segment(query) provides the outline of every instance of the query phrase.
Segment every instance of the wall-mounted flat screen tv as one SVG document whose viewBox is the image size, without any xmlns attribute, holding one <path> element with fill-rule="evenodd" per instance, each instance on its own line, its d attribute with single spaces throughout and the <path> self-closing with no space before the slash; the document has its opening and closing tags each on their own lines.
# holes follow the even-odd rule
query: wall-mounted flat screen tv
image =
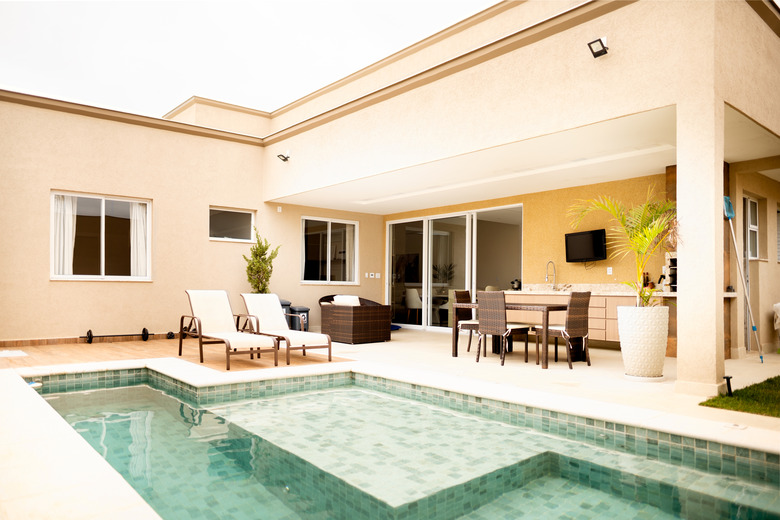
<svg viewBox="0 0 780 520">
<path fill-rule="evenodd" d="M 603 260 L 607 259 L 606 242 L 606 234 L 605 229 L 599 229 L 595 230 L 565 234 L 566 262 L 589 262 Z"/>
</svg>

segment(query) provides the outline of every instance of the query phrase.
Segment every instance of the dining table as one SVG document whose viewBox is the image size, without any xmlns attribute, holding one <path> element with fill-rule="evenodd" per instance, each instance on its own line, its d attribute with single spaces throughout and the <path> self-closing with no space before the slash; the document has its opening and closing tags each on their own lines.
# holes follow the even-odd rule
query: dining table
<svg viewBox="0 0 780 520">
<path fill-rule="evenodd" d="M 542 314 L 542 330 L 541 341 L 542 345 L 541 356 L 541 369 L 548 369 L 548 338 L 549 316 L 550 312 L 561 311 L 566 311 L 569 305 L 565 303 L 514 303 L 506 302 L 506 311 L 514 310 L 537 311 Z M 452 357 L 458 357 L 458 319 L 456 309 L 473 309 L 478 308 L 478 303 L 474 302 L 453 302 L 452 349 Z"/>
</svg>

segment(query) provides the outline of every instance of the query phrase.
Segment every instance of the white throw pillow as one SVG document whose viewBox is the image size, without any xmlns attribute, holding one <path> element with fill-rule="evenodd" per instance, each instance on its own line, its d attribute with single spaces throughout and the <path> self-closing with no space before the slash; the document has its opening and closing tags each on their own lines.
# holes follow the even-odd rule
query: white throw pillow
<svg viewBox="0 0 780 520">
<path fill-rule="evenodd" d="M 360 304 L 359 297 L 352 295 L 334 295 L 333 303 L 337 305 L 354 306 L 359 306 Z"/>
</svg>

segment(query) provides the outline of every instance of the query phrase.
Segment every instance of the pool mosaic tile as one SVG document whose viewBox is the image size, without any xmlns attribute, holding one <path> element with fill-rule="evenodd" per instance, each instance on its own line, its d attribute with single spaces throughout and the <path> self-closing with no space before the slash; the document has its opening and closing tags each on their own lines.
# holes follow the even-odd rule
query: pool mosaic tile
<svg viewBox="0 0 780 520">
<path fill-rule="evenodd" d="M 678 517 L 713 520 L 733 518 L 780 518 L 777 490 L 609 450 L 458 412 L 357 387 L 335 389 L 219 405 L 207 410 L 192 407 L 146 385 L 103 392 L 73 393 L 52 396 L 52 404 L 113 464 L 166 519 L 191 518 L 308 518 L 445 519 L 516 518 L 635 518 L 664 520 Z M 250 435 L 247 430 L 256 430 L 262 437 Z"/>
<path fill-rule="evenodd" d="M 436 405 L 486 418 L 524 427 L 574 440 L 587 442 L 598 447 L 634 454 L 667 463 L 728 476 L 733 476 L 780 489 L 780 454 L 723 445 L 719 443 L 588 418 L 531 407 L 389 380 L 381 377 L 355 374 L 355 385 Z"/>
<path fill-rule="evenodd" d="M 731 476 L 780 489 L 780 454 L 748 449 L 659 431 L 552 411 L 413 384 L 352 372 L 263 380 L 197 388 L 150 369 L 142 368 L 78 373 L 48 375 L 27 379 L 43 382 L 43 394 L 149 384 L 194 405 L 209 406 L 238 400 L 280 396 L 301 392 L 346 387 L 352 385 L 434 405 L 475 416 L 587 443 L 597 447 L 636 455 L 677 466 L 691 468 L 720 475 Z"/>
</svg>

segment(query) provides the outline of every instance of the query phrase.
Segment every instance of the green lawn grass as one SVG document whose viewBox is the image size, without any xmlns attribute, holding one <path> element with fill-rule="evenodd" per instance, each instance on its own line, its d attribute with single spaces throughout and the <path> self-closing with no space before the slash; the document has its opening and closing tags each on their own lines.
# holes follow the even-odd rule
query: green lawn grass
<svg viewBox="0 0 780 520">
<path fill-rule="evenodd" d="M 733 396 L 721 395 L 710 399 L 701 403 L 702 406 L 706 406 L 775 417 L 780 417 L 780 375 L 759 383 L 733 391 Z"/>
</svg>

